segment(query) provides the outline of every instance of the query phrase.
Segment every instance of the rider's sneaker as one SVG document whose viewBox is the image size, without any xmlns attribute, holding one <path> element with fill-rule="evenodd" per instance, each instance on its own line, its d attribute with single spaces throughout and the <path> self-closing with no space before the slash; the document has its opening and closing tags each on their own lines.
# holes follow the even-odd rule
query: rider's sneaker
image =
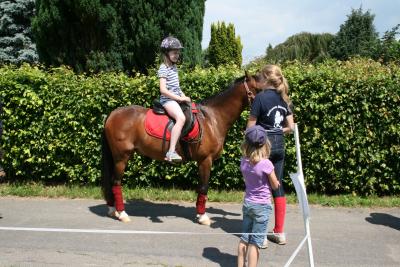
<svg viewBox="0 0 400 267">
<path fill-rule="evenodd" d="M 286 238 L 285 233 L 277 233 L 272 232 L 268 233 L 268 240 L 274 243 L 281 245 L 285 245 L 286 243 Z"/>
<path fill-rule="evenodd" d="M 167 152 L 166 155 L 166 160 L 172 162 L 178 162 L 182 161 L 182 157 L 174 151 L 172 152 Z"/>
</svg>

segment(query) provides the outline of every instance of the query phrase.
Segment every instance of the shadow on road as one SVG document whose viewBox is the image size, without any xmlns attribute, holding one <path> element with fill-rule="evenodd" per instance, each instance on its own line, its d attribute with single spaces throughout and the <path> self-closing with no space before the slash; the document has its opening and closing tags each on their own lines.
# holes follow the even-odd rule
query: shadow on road
<svg viewBox="0 0 400 267">
<path fill-rule="evenodd" d="M 242 232 L 242 219 L 241 215 L 238 219 L 232 219 L 224 217 L 212 217 L 211 215 L 211 220 L 213 221 L 210 227 L 216 229 L 221 229 L 227 233 L 238 233 Z M 238 235 L 234 235 L 238 237 L 240 236 Z"/>
<path fill-rule="evenodd" d="M 217 248 L 213 247 L 207 247 L 203 249 L 203 253 L 202 256 L 216 263 L 220 264 L 221 267 L 235 266 L 237 263 L 237 256 L 222 252 Z"/>
<path fill-rule="evenodd" d="M 160 203 L 156 203 L 143 200 L 128 200 L 125 204 L 125 210 L 129 215 L 149 218 L 152 222 L 157 223 L 163 223 L 162 217 L 172 216 L 184 218 L 189 220 L 194 221 L 195 217 L 195 207 L 191 208 L 179 205 L 179 204 Z M 99 216 L 103 217 L 107 216 L 107 206 L 102 204 L 90 207 L 89 206 L 89 210 Z"/>
<path fill-rule="evenodd" d="M 171 217 L 169 216 L 184 218 L 195 223 L 196 212 L 195 207 L 187 207 L 174 203 L 160 203 L 141 200 L 128 200 L 125 205 L 125 210 L 129 215 L 149 218 L 153 223 L 163 223 L 163 217 Z M 218 208 L 213 208 L 212 206 L 207 209 L 207 213 L 213 222 L 211 225 L 212 228 L 220 228 L 227 232 L 241 232 L 241 214 L 228 212 Z M 107 206 L 102 204 L 103 205 L 98 205 L 89 207 L 89 210 L 95 214 L 103 217 L 107 216 Z M 237 216 L 239 219 L 230 219 L 225 216 Z M 214 215 L 220 215 L 218 216 L 212 216 Z"/>
<path fill-rule="evenodd" d="M 396 230 L 400 231 L 400 218 L 394 216 L 389 214 L 383 213 L 370 213 L 370 217 L 366 217 L 365 220 L 370 223 L 373 224 L 382 225 L 390 227 Z"/>
</svg>

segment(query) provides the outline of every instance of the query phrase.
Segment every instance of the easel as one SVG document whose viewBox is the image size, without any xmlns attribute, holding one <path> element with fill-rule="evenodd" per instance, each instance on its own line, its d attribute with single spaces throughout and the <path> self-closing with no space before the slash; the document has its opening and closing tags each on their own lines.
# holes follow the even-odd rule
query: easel
<svg viewBox="0 0 400 267">
<path fill-rule="evenodd" d="M 305 230 L 305 236 L 293 253 L 285 265 L 285 267 L 290 266 L 290 265 L 302 247 L 305 243 L 307 241 L 308 254 L 309 258 L 309 263 L 311 267 L 314 267 L 314 263 L 312 247 L 309 220 L 310 222 L 310 213 L 306 191 L 302 166 L 300 149 L 299 134 L 297 124 L 295 124 L 294 131 L 294 135 L 296 148 L 297 168 L 297 173 L 291 173 L 290 176 L 294 184 L 299 204 L 300 205 L 303 217 Z"/>
</svg>

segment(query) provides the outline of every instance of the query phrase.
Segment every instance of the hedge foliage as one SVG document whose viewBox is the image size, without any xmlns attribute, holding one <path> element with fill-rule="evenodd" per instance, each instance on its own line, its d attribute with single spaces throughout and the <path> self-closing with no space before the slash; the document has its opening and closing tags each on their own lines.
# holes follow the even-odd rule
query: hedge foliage
<svg viewBox="0 0 400 267">
<path fill-rule="evenodd" d="M 384 66 L 377 62 L 370 60 L 354 59 L 346 62 L 332 61 L 314 66 L 310 65 L 304 66 L 295 64 L 284 69 L 292 89 L 292 97 L 295 104 L 295 119 L 299 122 L 302 150 L 304 155 L 303 162 L 305 176 L 310 189 L 317 192 L 336 193 L 349 193 L 366 195 L 373 194 L 398 194 L 400 190 L 400 71 L 399 65 Z"/>
<path fill-rule="evenodd" d="M 304 173 L 309 191 L 324 193 L 380 194 L 385 195 L 400 193 L 400 123 L 400 68 L 396 66 L 385 66 L 373 61 L 355 59 L 347 62 L 330 61 L 314 66 L 295 62 L 283 68 L 290 85 L 290 94 L 295 105 L 295 119 L 299 125 Z M 8 66 L 0 67 L 0 96 L 4 104 L 4 133 L 2 145 L 6 153 L 3 164 L 11 180 L 38 180 L 46 182 L 90 183 L 98 184 L 100 175 L 100 136 L 106 116 L 117 107 L 134 104 L 150 107 L 153 99 L 159 96 L 158 81 L 154 72 L 147 76 L 138 74 L 133 78 L 121 73 L 106 73 L 94 75 L 77 75 L 71 70 L 65 67 L 46 69 L 24 65 L 19 68 Z M 198 178 L 196 163 L 191 163 L 175 166 L 150 160 L 136 155 L 131 161 L 125 174 L 125 183 L 131 185 L 176 186 L 193 189 Z M 214 163 L 210 183 L 213 188 L 241 189 L 243 184 L 239 169 L 240 145 L 248 111 L 245 111 L 229 132 L 222 157 Z M 243 75 L 243 70 L 228 66 L 217 68 L 184 70 L 180 73 L 182 88 L 195 102 L 224 90 L 236 78 Z M 293 138 L 289 135 L 287 142 L 286 181 L 290 180 L 287 173 L 295 171 L 295 154 Z"/>
<path fill-rule="evenodd" d="M 91 76 L 77 75 L 70 69 L 63 67 L 47 70 L 26 65 L 19 68 L 7 66 L 0 69 L 0 79 L 1 97 L 4 103 L 4 112 L 3 116 L 4 126 L 3 147 L 6 152 L 4 163 L 8 174 L 13 180 L 32 179 L 50 182 L 97 183 L 100 175 L 101 144 L 100 138 L 106 116 L 117 107 L 134 104 L 150 107 L 153 100 L 159 97 L 159 82 L 154 73 L 148 76 L 138 74 L 133 79 L 121 73 L 105 73 Z M 190 187 L 197 182 L 197 169 L 194 163 L 187 164 L 177 167 L 137 157 L 131 161 L 125 177 L 126 182 L 132 185 L 162 185 L 166 183 L 164 178 L 173 180 L 172 184 L 178 184 Z M 197 101 L 217 93 L 228 86 L 236 77 L 245 73 L 233 67 L 216 69 L 197 69 L 190 73 L 182 72 L 181 79 L 185 92 Z M 233 187 L 240 183 L 236 162 L 226 164 L 224 174 L 232 177 L 233 181 L 227 182 L 226 187 Z M 236 155 L 238 151 L 237 145 L 227 145 L 233 149 L 227 150 Z M 217 179 L 213 179 L 217 185 Z"/>
</svg>

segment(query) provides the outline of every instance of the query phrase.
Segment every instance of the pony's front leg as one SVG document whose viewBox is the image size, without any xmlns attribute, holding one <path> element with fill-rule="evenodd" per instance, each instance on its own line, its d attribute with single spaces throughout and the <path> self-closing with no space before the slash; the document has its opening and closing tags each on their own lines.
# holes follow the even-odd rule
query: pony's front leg
<svg viewBox="0 0 400 267">
<path fill-rule="evenodd" d="M 197 189 L 197 193 L 198 193 L 196 204 L 197 220 L 199 224 L 205 225 L 209 225 L 211 224 L 211 220 L 210 219 L 206 213 L 206 205 L 208 190 L 208 185 L 210 174 L 212 164 L 212 160 L 210 156 L 204 160 L 200 162 L 198 162 L 199 168 L 199 173 L 200 183 Z"/>
</svg>

